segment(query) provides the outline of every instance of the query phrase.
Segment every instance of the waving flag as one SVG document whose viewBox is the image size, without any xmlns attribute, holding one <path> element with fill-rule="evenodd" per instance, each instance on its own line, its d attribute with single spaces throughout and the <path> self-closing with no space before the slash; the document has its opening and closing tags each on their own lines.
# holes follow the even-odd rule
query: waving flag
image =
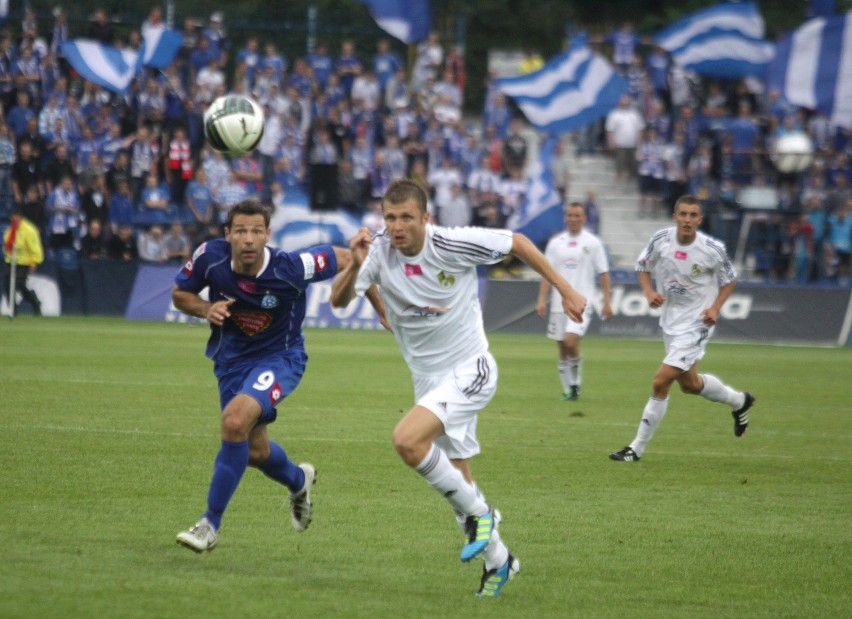
<svg viewBox="0 0 852 619">
<path fill-rule="evenodd" d="M 124 93 L 141 67 L 165 68 L 173 61 L 182 44 L 183 37 L 179 32 L 165 28 L 151 28 L 143 31 L 143 44 L 140 51 L 125 49 L 104 45 L 96 41 L 82 38 L 62 43 L 61 50 L 65 57 L 72 66 L 83 78 L 115 92 Z"/>
<path fill-rule="evenodd" d="M 587 48 L 585 36 L 579 36 L 569 50 L 552 58 L 539 70 L 525 75 L 494 80 L 497 87 L 506 95 L 513 98 L 530 123 L 540 130 L 558 134 L 579 128 L 605 115 L 615 107 L 627 86 L 626 82 L 603 57 Z"/>
<path fill-rule="evenodd" d="M 789 103 L 813 110 L 818 110 L 828 115 L 834 124 L 852 130 L 852 11 L 842 15 L 827 18 L 820 17 L 810 20 L 779 42 L 776 58 L 767 69 L 767 81 L 769 88 L 777 88 Z"/>
<path fill-rule="evenodd" d="M 136 73 L 139 56 L 136 51 L 119 49 L 115 47 L 105 45 L 93 40 L 77 39 L 62 43 L 61 47 L 63 55 L 76 71 L 85 79 L 116 92 L 123 92 L 127 90 Z"/>
<path fill-rule="evenodd" d="M 674 60 L 683 67 L 704 75 L 728 78 L 742 77 L 750 75 L 761 75 L 774 54 L 774 45 L 763 39 L 765 30 L 763 19 L 754 3 L 728 3 L 714 6 L 691 14 L 656 34 L 654 38 L 659 45 L 671 53 Z"/>
<path fill-rule="evenodd" d="M 555 188 L 551 167 L 558 137 L 549 136 L 540 144 L 538 160 L 530 167 L 525 200 L 519 209 L 515 212 L 507 223 L 507 227 L 524 234 L 539 246 L 547 241 L 554 233 L 563 228 L 562 198 Z"/>
<path fill-rule="evenodd" d="M 288 192 L 283 204 L 277 207 L 270 223 L 272 245 L 292 251 L 323 243 L 329 243 L 342 246 L 348 246 L 348 242 L 358 231 L 361 223 L 354 217 L 342 210 L 321 213 L 312 211 L 308 204 L 308 197 L 299 187 L 288 188 Z"/>
<path fill-rule="evenodd" d="M 384 30 L 406 44 L 424 40 L 428 37 L 431 26 L 431 8 L 429 0 L 360 0 L 362 4 L 367 5 L 377 24 Z"/>
</svg>

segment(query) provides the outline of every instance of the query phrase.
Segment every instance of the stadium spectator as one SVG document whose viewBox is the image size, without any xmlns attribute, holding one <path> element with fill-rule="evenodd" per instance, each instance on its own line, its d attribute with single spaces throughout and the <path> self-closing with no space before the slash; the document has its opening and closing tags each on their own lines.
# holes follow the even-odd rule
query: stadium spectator
<svg viewBox="0 0 852 619">
<path fill-rule="evenodd" d="M 103 224 L 99 219 L 94 219 L 88 222 L 86 234 L 82 237 L 81 242 L 80 257 L 87 260 L 99 260 L 108 258 L 108 243 Z"/>
<path fill-rule="evenodd" d="M 71 176 L 65 174 L 48 195 L 46 202 L 46 209 L 49 217 L 48 221 L 49 239 L 50 247 L 55 250 L 63 247 L 72 248 L 79 241 L 80 223 L 80 199 Z"/>
<path fill-rule="evenodd" d="M 154 224 L 140 232 L 137 242 L 139 253 L 139 257 L 142 261 L 147 262 L 161 264 L 165 263 L 169 257 L 165 243 L 163 226 L 159 224 Z"/>
<path fill-rule="evenodd" d="M 702 358 L 715 329 L 721 309 L 736 285 L 736 274 L 723 244 L 699 231 L 703 216 L 700 203 L 694 196 L 684 195 L 676 202 L 674 217 L 675 225 L 655 233 L 641 255 L 636 267 L 643 294 L 652 308 L 661 308 L 660 323 L 664 336 L 666 355 L 653 379 L 651 396 L 646 403 L 636 436 L 629 445 L 609 456 L 612 460 L 630 462 L 639 460 L 667 411 L 671 386 L 677 382 L 684 393 L 701 396 L 711 401 L 727 404 L 732 410 L 735 436 L 740 437 L 746 432 L 749 422 L 748 412 L 756 400 L 751 393 L 737 391 L 723 383 L 715 375 L 698 373 L 697 364 Z M 683 268 L 686 263 L 693 265 L 690 269 Z"/>
<path fill-rule="evenodd" d="M 207 354 L 215 360 L 221 404 L 221 447 L 216 457 L 208 492 L 207 509 L 195 525 L 177 535 L 177 542 L 197 552 L 214 549 L 223 514 L 247 467 L 252 466 L 288 489 L 292 525 L 297 532 L 305 531 L 312 519 L 311 489 L 317 475 L 314 466 L 306 463 L 297 466 L 278 443 L 270 440 L 266 426 L 277 418 L 277 407 L 298 385 L 307 362 L 301 325 L 305 310 L 305 289 L 312 283 L 331 278 L 349 263 L 349 252 L 326 245 L 313 247 L 300 255 L 266 247 L 270 235 L 268 210 L 255 201 L 242 202 L 228 213 L 225 238 L 211 241 L 176 276 L 172 296 L 176 308 L 190 315 L 208 320 L 211 326 L 211 337 Z M 213 302 L 205 301 L 198 293 L 209 285 Z M 245 281 L 258 282 L 257 286 L 246 287 Z M 273 264 L 265 269 L 267 259 Z"/>
<path fill-rule="evenodd" d="M 200 224 L 205 225 L 212 221 L 214 216 L 214 203 L 212 191 L 207 181 L 207 174 L 204 168 L 199 168 L 195 173 L 194 179 L 189 182 L 187 188 L 185 195 L 185 204 L 194 219 L 195 222 Z"/>
<path fill-rule="evenodd" d="M 373 240 L 370 232 L 363 228 L 351 241 L 352 261 L 333 282 L 331 299 L 333 307 L 345 307 L 357 295 L 366 295 L 375 285 L 381 286 L 389 320 L 413 376 L 416 403 L 393 431 L 393 444 L 403 461 L 416 471 L 448 501 L 466 538 L 460 560 L 468 561 L 482 554 L 484 565 L 479 595 L 495 597 L 520 565 L 500 537 L 496 524 L 499 518 L 472 477 L 469 460 L 480 451 L 475 431 L 478 413 L 491 399 L 496 389 L 496 362 L 488 350 L 479 303 L 465 301 L 476 297 L 476 265 L 493 263 L 510 254 L 520 257 L 559 289 L 566 312 L 579 321 L 586 303 L 552 267 L 528 239 L 516 233 L 467 228 L 434 228 L 429 222 L 426 193 L 412 180 L 396 181 L 384 196 L 382 207 L 387 232 Z M 427 321 L 409 314 L 412 301 L 433 318 Z M 448 281 L 444 287 L 424 289 L 419 280 Z M 409 262 L 404 270 L 391 268 L 391 264 L 405 263 Z M 435 308 L 454 307 L 450 313 Z"/>
<path fill-rule="evenodd" d="M 611 305 L 609 265 L 602 241 L 584 227 L 587 220 L 584 204 L 572 202 L 564 206 L 565 230 L 549 239 L 544 255 L 553 267 L 576 291 L 587 299 L 597 298 L 595 278 L 597 278 L 602 295 L 601 317 L 606 321 L 614 315 Z M 582 385 L 582 373 L 583 359 L 580 344 L 581 339 L 585 334 L 594 314 L 594 306 L 590 301 L 587 305 L 581 321 L 576 321 L 563 312 L 560 294 L 546 279 L 541 279 L 535 310 L 539 316 L 548 320 L 547 337 L 558 342 L 558 372 L 562 387 L 562 401 L 578 401 Z"/>
<path fill-rule="evenodd" d="M 619 183 L 636 176 L 637 171 L 635 161 L 637 147 L 645 124 L 640 114 L 631 105 L 629 97 L 623 95 L 618 106 L 607 115 L 605 127 L 607 135 L 607 142 L 609 150 L 615 154 L 616 170 L 616 179 Z"/>
<path fill-rule="evenodd" d="M 108 223 L 108 201 L 104 175 L 95 175 L 92 179 L 92 184 L 81 194 L 81 209 L 84 222 L 87 226 L 91 226 L 92 222 L 98 221 L 103 229 Z"/>
<path fill-rule="evenodd" d="M 123 224 L 118 226 L 117 233 L 111 236 L 108 242 L 108 255 L 110 259 L 119 262 L 131 262 L 136 261 L 139 257 L 139 252 L 137 242 L 134 233 L 133 225 L 129 224 Z"/>
<path fill-rule="evenodd" d="M 169 229 L 164 235 L 163 242 L 168 261 L 173 263 L 184 264 L 190 257 L 192 249 L 188 238 L 184 231 L 184 226 L 179 222 L 175 221 L 170 224 Z"/>
</svg>

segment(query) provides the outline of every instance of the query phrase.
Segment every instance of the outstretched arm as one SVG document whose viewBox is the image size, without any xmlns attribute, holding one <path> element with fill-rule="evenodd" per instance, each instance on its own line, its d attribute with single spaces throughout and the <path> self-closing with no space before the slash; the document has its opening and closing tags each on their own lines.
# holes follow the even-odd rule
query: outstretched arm
<svg viewBox="0 0 852 619">
<path fill-rule="evenodd" d="M 338 274 L 332 283 L 331 302 L 332 306 L 338 308 L 347 306 L 356 295 L 355 284 L 360 267 L 366 257 L 372 240 L 370 232 L 367 228 L 361 228 L 350 243 L 351 260 L 342 270 L 338 270 Z"/>
<path fill-rule="evenodd" d="M 527 237 L 519 233 L 513 233 L 511 253 L 522 260 L 537 272 L 557 290 L 562 298 L 563 311 L 575 322 L 582 322 L 587 300 L 573 288 L 553 267 L 547 259 Z"/>
</svg>

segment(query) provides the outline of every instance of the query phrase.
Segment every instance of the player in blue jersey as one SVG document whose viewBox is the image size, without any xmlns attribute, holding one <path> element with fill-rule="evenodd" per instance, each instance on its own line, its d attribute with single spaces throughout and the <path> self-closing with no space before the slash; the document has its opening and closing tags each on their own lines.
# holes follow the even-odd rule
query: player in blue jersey
<svg viewBox="0 0 852 619">
<path fill-rule="evenodd" d="M 289 501 L 292 526 L 299 532 L 306 530 L 312 518 L 311 488 L 317 475 L 312 464 L 294 464 L 281 446 L 269 438 L 266 426 L 277 418 L 276 406 L 296 388 L 304 372 L 307 359 L 302 328 L 306 307 L 306 290 L 311 283 L 330 279 L 350 262 L 349 250 L 320 245 L 300 252 L 289 252 L 266 247 L 270 234 L 270 214 L 259 202 L 246 199 L 230 209 L 225 227 L 226 237 L 209 241 L 201 245 L 175 278 L 172 298 L 176 308 L 188 314 L 207 319 L 212 327 L 206 353 L 214 362 L 214 372 L 218 380 L 221 406 L 221 447 L 215 461 L 207 499 L 207 510 L 193 527 L 177 535 L 177 542 L 197 552 L 214 549 L 222 516 L 247 467 L 251 465 L 289 489 Z M 198 294 L 209 286 L 209 301 Z"/>
</svg>

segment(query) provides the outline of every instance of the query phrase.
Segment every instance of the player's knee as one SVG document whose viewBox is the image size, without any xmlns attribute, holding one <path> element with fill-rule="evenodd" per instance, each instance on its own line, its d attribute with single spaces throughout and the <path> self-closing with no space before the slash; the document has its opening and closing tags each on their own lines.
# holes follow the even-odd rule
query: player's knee
<svg viewBox="0 0 852 619">
<path fill-rule="evenodd" d="M 398 426 L 394 430 L 392 436 L 392 442 L 395 449 L 402 459 L 410 466 L 416 466 L 426 455 L 420 455 L 421 450 L 419 444 L 414 440 L 412 436 L 403 429 Z"/>
<path fill-rule="evenodd" d="M 249 429 L 243 415 L 238 411 L 233 411 L 226 409 L 223 413 L 221 421 L 221 431 L 223 439 L 231 441 L 241 441 L 247 438 Z"/>
</svg>

